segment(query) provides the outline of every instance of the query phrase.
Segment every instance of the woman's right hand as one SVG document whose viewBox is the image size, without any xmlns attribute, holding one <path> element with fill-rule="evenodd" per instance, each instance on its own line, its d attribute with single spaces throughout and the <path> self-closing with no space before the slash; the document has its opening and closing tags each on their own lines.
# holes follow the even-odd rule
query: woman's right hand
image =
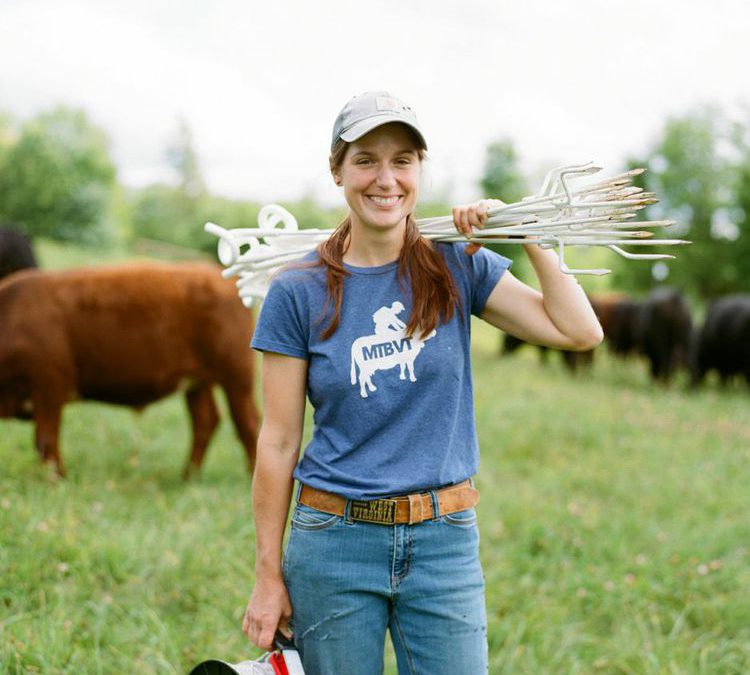
<svg viewBox="0 0 750 675">
<path fill-rule="evenodd" d="M 257 579 L 247 606 L 243 621 L 243 631 L 256 646 L 267 651 L 272 650 L 274 637 L 277 630 L 287 637 L 292 638 L 288 625 L 292 612 L 291 603 L 285 583 L 281 577 Z"/>
</svg>

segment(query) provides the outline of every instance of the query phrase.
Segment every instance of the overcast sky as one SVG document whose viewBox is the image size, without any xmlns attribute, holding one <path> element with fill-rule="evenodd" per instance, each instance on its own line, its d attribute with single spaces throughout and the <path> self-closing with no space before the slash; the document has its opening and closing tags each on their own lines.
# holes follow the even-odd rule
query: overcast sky
<svg viewBox="0 0 750 675">
<path fill-rule="evenodd" d="M 614 171 L 627 155 L 642 152 L 654 140 L 666 117 L 707 101 L 728 107 L 750 102 L 750 3 L 740 0 L 521 0 L 517 2 L 480 0 L 388 0 L 380 3 L 345 0 L 228 0 L 167 2 L 163 0 L 0 0 L 0 109 L 24 118 L 60 102 L 85 108 L 93 121 L 109 132 L 121 182 L 139 186 L 167 176 L 163 149 L 174 135 L 179 115 L 187 119 L 211 191 L 270 202 L 308 193 L 327 203 L 341 199 L 326 170 L 332 121 L 349 96 L 370 89 L 388 89 L 416 110 L 431 149 L 425 198 L 447 190 L 458 203 L 475 198 L 486 145 L 496 137 L 512 138 L 528 174 L 560 164 L 593 160 Z"/>
</svg>

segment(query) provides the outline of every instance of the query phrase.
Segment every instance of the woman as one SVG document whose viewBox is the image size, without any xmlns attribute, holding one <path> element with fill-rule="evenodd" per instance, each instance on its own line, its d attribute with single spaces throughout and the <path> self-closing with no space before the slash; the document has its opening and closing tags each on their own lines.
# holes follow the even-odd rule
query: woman
<svg viewBox="0 0 750 675">
<path fill-rule="evenodd" d="M 539 278 L 541 293 L 512 277 L 509 259 L 467 244 L 431 244 L 420 236 L 413 217 L 426 142 L 412 110 L 386 92 L 369 92 L 349 100 L 335 122 L 329 167 L 336 184 L 343 187 L 350 214 L 331 237 L 302 264 L 286 270 L 273 280 L 258 321 L 252 347 L 263 351 L 264 419 L 259 438 L 253 492 L 256 533 L 256 580 L 242 626 L 255 645 L 268 650 L 277 629 L 289 635 L 289 620 L 307 675 L 373 675 L 382 673 L 385 632 L 389 628 L 401 673 L 469 675 L 487 673 L 486 617 L 474 506 L 479 497 L 470 480 L 479 463 L 473 410 L 469 346 L 469 312 L 524 340 L 566 350 L 590 350 L 602 340 L 601 328 L 577 280 L 560 272 L 555 252 L 530 244 L 523 245 Z M 456 227 L 466 235 L 487 221 L 487 203 L 481 202 L 452 210 Z M 315 432 L 298 465 L 306 391 L 315 410 Z M 295 475 L 300 484 L 282 569 L 282 541 Z"/>
</svg>

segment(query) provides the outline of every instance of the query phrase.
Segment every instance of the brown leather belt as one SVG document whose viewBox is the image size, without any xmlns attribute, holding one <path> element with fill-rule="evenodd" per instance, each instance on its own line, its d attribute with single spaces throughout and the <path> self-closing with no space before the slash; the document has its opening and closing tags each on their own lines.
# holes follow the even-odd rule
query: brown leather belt
<svg viewBox="0 0 750 675">
<path fill-rule="evenodd" d="M 417 493 L 403 496 L 363 501 L 350 500 L 349 516 L 353 520 L 387 525 L 398 524 L 413 524 L 474 507 L 479 501 L 479 492 L 472 486 L 471 479 L 464 482 L 435 491 L 439 510 L 438 514 L 433 514 L 433 505 L 430 492 Z M 298 499 L 299 503 L 333 515 L 344 516 L 347 501 L 345 497 L 313 488 L 303 484 Z"/>
</svg>

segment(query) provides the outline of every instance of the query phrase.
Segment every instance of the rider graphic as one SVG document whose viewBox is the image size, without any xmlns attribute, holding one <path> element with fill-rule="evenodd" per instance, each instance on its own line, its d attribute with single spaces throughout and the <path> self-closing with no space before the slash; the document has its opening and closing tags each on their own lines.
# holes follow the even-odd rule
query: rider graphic
<svg viewBox="0 0 750 675">
<path fill-rule="evenodd" d="M 396 316 L 404 310 L 403 304 L 398 301 L 394 301 L 390 307 L 384 306 L 377 310 L 373 315 L 373 319 L 375 326 L 375 335 L 382 336 L 389 336 L 396 332 L 404 331 L 406 324 Z"/>
<path fill-rule="evenodd" d="M 362 336 L 354 340 L 351 349 L 351 363 L 350 376 L 352 385 L 359 385 L 361 398 L 368 398 L 370 392 L 378 391 L 372 376 L 377 372 L 399 367 L 399 380 L 417 381 L 414 365 L 415 360 L 424 347 L 426 342 L 436 334 L 435 329 L 425 336 L 409 336 L 405 334 L 406 324 L 396 316 L 404 310 L 404 305 L 397 300 L 389 306 L 383 306 L 373 314 L 374 334 Z"/>
</svg>

